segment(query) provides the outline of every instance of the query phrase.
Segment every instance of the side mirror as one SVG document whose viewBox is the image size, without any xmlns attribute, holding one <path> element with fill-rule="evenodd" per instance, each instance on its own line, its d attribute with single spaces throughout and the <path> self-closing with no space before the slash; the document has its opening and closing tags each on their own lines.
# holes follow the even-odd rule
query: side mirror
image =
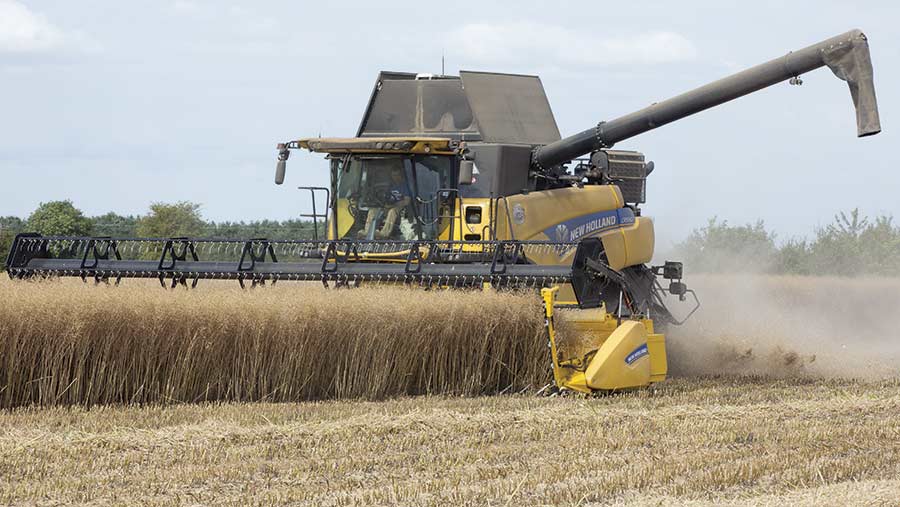
<svg viewBox="0 0 900 507">
<path fill-rule="evenodd" d="M 286 162 L 290 154 L 286 144 L 280 142 L 276 148 L 279 150 L 277 160 L 275 178 L 275 183 L 280 186 L 284 181 L 286 166 Z"/>
<path fill-rule="evenodd" d="M 459 179 L 458 181 L 459 185 L 468 185 L 472 184 L 474 169 L 474 161 L 465 159 L 460 161 L 459 168 Z"/>
<path fill-rule="evenodd" d="M 286 161 L 278 159 L 277 164 L 276 163 L 275 182 L 278 186 L 279 185 L 283 184 L 285 175 L 286 165 Z"/>
</svg>

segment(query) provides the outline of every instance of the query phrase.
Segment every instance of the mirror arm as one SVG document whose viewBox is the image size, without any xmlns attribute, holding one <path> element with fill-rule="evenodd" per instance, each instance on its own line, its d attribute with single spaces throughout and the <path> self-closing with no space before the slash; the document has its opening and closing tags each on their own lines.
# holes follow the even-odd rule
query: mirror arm
<svg viewBox="0 0 900 507">
<path fill-rule="evenodd" d="M 289 150 L 293 142 L 286 143 L 280 143 L 277 145 L 278 153 L 276 166 L 275 183 L 279 185 L 283 184 L 286 170 L 286 162 L 289 158 L 290 152 Z"/>
</svg>

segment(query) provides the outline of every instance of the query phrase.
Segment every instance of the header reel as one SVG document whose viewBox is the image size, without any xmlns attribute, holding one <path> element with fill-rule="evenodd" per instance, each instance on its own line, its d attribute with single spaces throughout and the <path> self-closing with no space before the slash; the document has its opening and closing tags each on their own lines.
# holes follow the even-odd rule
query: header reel
<svg viewBox="0 0 900 507">
<path fill-rule="evenodd" d="M 157 278 L 163 286 L 196 285 L 200 279 L 238 280 L 243 285 L 246 280 L 254 285 L 280 281 L 320 281 L 326 284 L 358 284 L 364 282 L 396 282 L 428 286 L 481 287 L 485 284 L 499 288 L 545 287 L 571 283 L 580 307 L 598 307 L 601 302 L 601 293 L 608 284 L 623 285 L 625 278 L 602 262 L 602 242 L 596 238 L 586 239 L 577 244 L 542 241 L 485 241 L 481 242 L 423 241 L 378 241 L 350 240 L 328 241 L 251 239 L 247 240 L 222 240 L 181 237 L 173 238 L 49 237 L 34 234 L 19 234 L 15 239 L 6 266 L 11 279 L 60 276 L 92 279 L 97 282 L 120 281 L 125 278 Z M 547 265 L 530 263 L 529 258 L 548 255 L 573 257 L 572 265 Z"/>
</svg>

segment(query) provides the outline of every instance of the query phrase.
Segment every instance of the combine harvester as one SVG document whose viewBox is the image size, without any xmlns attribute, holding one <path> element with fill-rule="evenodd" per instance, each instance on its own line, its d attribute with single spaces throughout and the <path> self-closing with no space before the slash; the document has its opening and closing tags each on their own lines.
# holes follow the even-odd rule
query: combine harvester
<svg viewBox="0 0 900 507">
<path fill-rule="evenodd" d="M 867 39 L 856 29 L 562 139 L 539 77 L 468 71 L 455 76 L 381 72 L 355 138 L 304 138 L 279 144 L 276 183 L 283 183 L 286 163 L 292 148 L 324 153 L 330 165 L 331 188 L 305 187 L 313 198 L 311 219 L 326 222 L 324 237 L 311 240 L 275 241 L 259 237 L 242 241 L 190 238 L 47 237 L 36 234 L 17 235 L 6 262 L 9 277 L 72 276 L 99 281 L 157 277 L 163 286 L 196 285 L 199 279 L 237 279 L 242 285 L 291 280 L 316 281 L 341 286 L 380 282 L 454 288 L 542 288 L 556 388 L 587 393 L 643 386 L 665 379 L 667 368 L 663 326 L 680 323 L 665 307 L 666 298 L 693 296 L 694 311 L 700 302 L 682 281 L 682 265 L 674 261 L 649 267 L 654 247 L 653 221 L 640 212 L 645 199 L 645 180 L 655 167 L 640 152 L 611 149 L 615 144 L 668 123 L 784 81 L 801 84 L 801 75 L 825 65 L 849 85 L 857 117 L 857 135 L 863 137 L 880 131 Z M 554 320 L 556 308 L 571 307 L 573 327 L 589 339 L 588 353 L 559 358 Z M 316 200 L 324 198 L 328 211 L 317 213 Z"/>
</svg>

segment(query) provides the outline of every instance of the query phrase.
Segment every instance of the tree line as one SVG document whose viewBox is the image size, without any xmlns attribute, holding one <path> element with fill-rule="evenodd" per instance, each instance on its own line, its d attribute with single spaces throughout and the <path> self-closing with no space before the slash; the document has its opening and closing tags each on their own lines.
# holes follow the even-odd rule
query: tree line
<svg viewBox="0 0 900 507">
<path fill-rule="evenodd" d="M 734 225 L 714 217 L 703 227 L 694 230 L 686 239 L 675 246 L 673 255 L 683 261 L 689 272 L 759 272 L 776 274 L 831 275 L 849 276 L 862 274 L 900 276 L 900 226 L 893 223 L 892 217 L 883 215 L 870 219 L 856 209 L 835 215 L 833 222 L 815 231 L 812 239 L 789 239 L 779 243 L 775 233 L 767 229 L 762 221 L 752 224 Z M 229 222 L 206 221 L 202 217 L 199 204 L 188 202 L 152 204 L 146 214 L 141 216 L 124 216 L 112 212 L 89 218 L 70 201 L 53 201 L 41 204 L 25 219 L 12 216 L 0 217 L 0 257 L 9 251 L 13 237 L 20 232 L 38 232 L 45 235 L 135 237 L 177 237 L 186 236 L 231 239 L 265 238 L 272 239 L 312 239 L 315 235 L 312 221 L 295 219 L 282 221 L 268 220 Z M 318 223 L 318 232 L 321 238 L 325 227 Z"/>
<path fill-rule="evenodd" d="M 165 203 L 153 203 L 144 216 L 122 215 L 112 212 L 97 216 L 87 216 L 69 200 L 42 203 L 26 218 L 11 216 L 0 217 L 0 255 L 4 259 L 10 248 L 15 235 L 21 232 L 37 232 L 45 235 L 76 236 L 151 237 L 165 238 L 186 236 L 231 239 L 267 238 L 272 239 L 312 239 L 314 235 L 313 221 L 295 219 L 282 221 L 266 220 L 232 222 L 228 221 L 221 222 L 207 221 L 202 218 L 199 204 L 189 202 Z M 325 227 L 320 223 L 317 229 L 321 238 Z"/>
<path fill-rule="evenodd" d="M 900 226 L 893 223 L 892 216 L 882 215 L 871 219 L 854 210 L 836 214 L 832 223 L 816 230 L 812 238 L 793 238 L 779 243 L 774 232 L 767 230 L 763 222 L 734 226 L 724 220 L 710 219 L 706 226 L 696 229 L 683 241 L 676 245 L 673 254 L 682 260 L 689 271 L 719 273 L 728 272 L 843 276 L 866 275 L 900 276 Z"/>
</svg>

